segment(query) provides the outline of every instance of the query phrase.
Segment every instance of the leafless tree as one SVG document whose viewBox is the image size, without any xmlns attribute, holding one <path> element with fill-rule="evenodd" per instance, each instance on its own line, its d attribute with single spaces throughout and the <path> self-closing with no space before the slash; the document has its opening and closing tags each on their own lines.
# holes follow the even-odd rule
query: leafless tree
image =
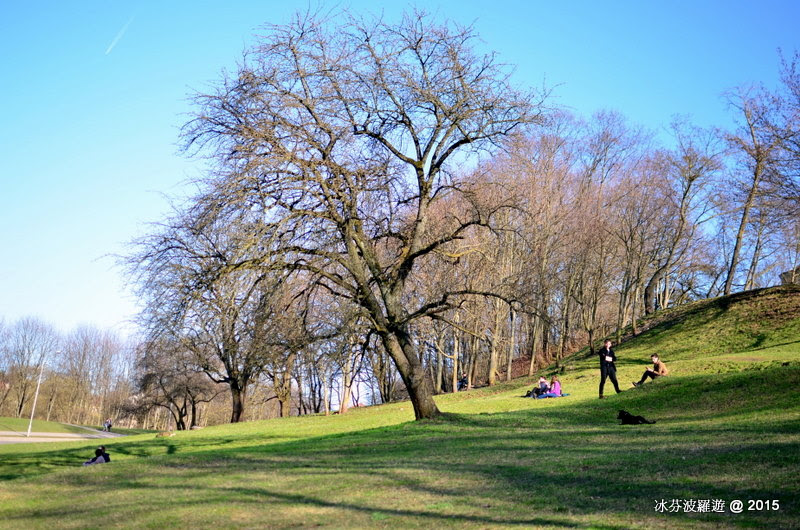
<svg viewBox="0 0 800 530">
<path fill-rule="evenodd" d="M 46 361 L 51 362 L 58 347 L 60 338 L 52 326 L 37 318 L 27 317 L 10 324 L 0 338 L 0 347 L 3 364 L 2 370 L 5 374 L 4 383 L 0 389 L 3 401 L 9 396 L 13 396 L 14 404 L 13 414 L 17 417 L 21 416 L 25 407 L 29 403 L 36 385 L 36 378 L 41 364 Z"/>
<path fill-rule="evenodd" d="M 739 122 L 735 131 L 726 134 L 726 138 L 736 159 L 736 164 L 733 170 L 731 189 L 738 194 L 737 198 L 739 217 L 738 229 L 734 237 L 734 244 L 730 258 L 723 294 L 730 294 L 734 284 L 747 229 L 751 221 L 751 212 L 763 194 L 764 183 L 768 175 L 777 171 L 782 139 L 774 133 L 770 126 L 774 121 L 775 106 L 773 95 L 760 86 L 747 89 L 739 89 L 729 95 L 729 104 L 737 114 Z"/>
<path fill-rule="evenodd" d="M 246 56 L 236 75 L 224 77 L 216 93 L 197 96 L 199 109 L 184 131 L 188 146 L 209 155 L 216 163 L 218 177 L 209 185 L 205 202 L 209 214 L 222 219 L 256 219 L 263 225 L 249 245 L 250 259 L 221 266 L 220 274 L 237 268 L 268 265 L 311 275 L 314 287 L 326 290 L 359 306 L 396 366 L 410 394 L 417 419 L 439 415 L 432 397 L 432 386 L 409 329 L 415 319 L 449 308 L 456 291 L 411 307 L 406 301 L 409 279 L 418 263 L 474 226 L 489 226 L 493 220 L 469 185 L 454 171 L 471 153 L 494 148 L 523 125 L 540 120 L 542 95 L 518 92 L 493 55 L 478 55 L 474 49 L 476 37 L 472 29 L 436 23 L 423 13 L 411 13 L 396 24 L 347 16 L 337 25 L 316 16 L 298 15 L 292 24 L 270 27 L 267 36 Z M 431 212 L 438 201 L 459 195 L 467 208 L 452 212 L 445 223 L 432 227 Z"/>
<path fill-rule="evenodd" d="M 660 194 L 667 201 L 660 215 L 661 230 L 649 230 L 660 239 L 651 258 L 653 269 L 643 291 L 645 313 L 652 313 L 656 307 L 656 293 L 660 283 L 671 269 L 682 259 L 691 245 L 699 227 L 708 217 L 708 204 L 706 192 L 708 185 L 721 169 L 721 150 L 713 134 L 690 125 L 685 118 L 678 118 L 670 125 L 677 147 L 662 154 L 659 169 L 666 186 L 665 193 Z"/>
<path fill-rule="evenodd" d="M 173 418 L 177 430 L 186 430 L 198 425 L 198 408 L 201 403 L 206 403 L 214 399 L 220 392 L 208 377 L 197 368 L 193 354 L 182 346 L 179 339 L 162 336 L 154 341 L 150 341 L 140 344 L 137 363 L 138 383 L 137 393 L 129 404 L 129 412 L 140 413 L 154 407 L 161 407 L 169 411 Z"/>
<path fill-rule="evenodd" d="M 179 338 L 184 348 L 193 353 L 196 366 L 216 383 L 227 385 L 231 394 L 231 423 L 242 420 L 248 387 L 263 373 L 268 353 L 265 342 L 260 339 L 278 307 L 268 304 L 275 286 L 280 283 L 280 278 L 257 269 L 233 270 L 221 276 L 217 270 L 242 258 L 241 228 L 233 226 L 221 227 L 199 218 L 193 210 L 177 216 L 154 233 L 136 242 L 136 251 L 127 258 L 139 294 L 147 306 L 141 315 L 141 324 L 146 330 L 149 341 L 154 342 L 162 336 Z"/>
</svg>

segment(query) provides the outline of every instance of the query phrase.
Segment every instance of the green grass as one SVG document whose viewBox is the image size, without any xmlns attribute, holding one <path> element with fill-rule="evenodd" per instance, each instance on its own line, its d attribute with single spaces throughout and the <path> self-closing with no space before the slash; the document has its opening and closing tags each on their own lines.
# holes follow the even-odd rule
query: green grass
<svg viewBox="0 0 800 530">
<path fill-rule="evenodd" d="M 85 429 L 77 426 L 68 425 L 60 423 L 34 419 L 31 431 L 34 433 L 63 433 L 86 434 L 90 432 Z M 0 417 L 0 431 L 12 431 L 20 433 L 27 433 L 29 422 L 29 418 L 18 418 Z"/>
<path fill-rule="evenodd" d="M 125 428 L 114 426 L 112 428 L 112 433 L 127 435 L 154 433 L 159 432 L 154 430 L 148 429 L 141 429 Z M 90 426 L 90 428 L 102 431 L 104 426 Z"/>
<path fill-rule="evenodd" d="M 698 313 L 681 313 L 618 348 L 620 383 L 639 378 L 653 348 L 660 352 L 675 374 L 598 401 L 596 360 L 579 355 L 565 363 L 571 368 L 561 377 L 568 399 L 532 400 L 518 397 L 533 383 L 527 380 L 436 398 L 446 416 L 436 421 L 414 422 L 410 403 L 401 403 L 353 410 L 342 416 L 293 418 L 215 427 L 162 439 L 146 434 L 104 441 L 113 458 L 112 464 L 82 468 L 79 463 L 89 457 L 97 441 L 0 446 L 0 528 L 20 528 L 121 526 L 152 527 L 443 527 L 716 528 L 723 527 L 796 528 L 800 522 L 800 350 L 800 302 L 782 323 L 760 322 L 757 341 L 746 322 L 747 307 L 775 294 L 770 290 L 732 303 L 710 319 L 717 306 L 687 308 Z M 661 500 L 779 500 L 780 510 L 713 513 L 656 513 L 655 502 Z M 619 426 L 614 418 L 620 407 L 659 421 L 655 425 Z M 795 302 L 790 290 L 778 294 L 784 308 Z"/>
<path fill-rule="evenodd" d="M 740 355 L 745 362 L 756 361 L 761 357 L 772 359 L 791 358 L 800 350 L 800 288 L 795 286 L 756 290 L 715 299 L 697 302 L 669 310 L 653 316 L 651 320 L 661 324 L 628 341 L 618 350 L 626 359 L 647 358 L 652 352 L 657 352 L 666 360 L 693 360 L 731 354 Z"/>
</svg>

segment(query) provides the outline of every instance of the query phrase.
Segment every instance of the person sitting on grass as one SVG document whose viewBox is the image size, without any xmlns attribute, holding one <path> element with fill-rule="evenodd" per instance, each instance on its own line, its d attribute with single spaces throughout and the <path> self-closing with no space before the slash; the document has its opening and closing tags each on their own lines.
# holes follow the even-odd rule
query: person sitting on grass
<svg viewBox="0 0 800 530">
<path fill-rule="evenodd" d="M 634 382 L 632 383 L 634 387 L 638 387 L 644 383 L 648 377 L 654 380 L 660 376 L 665 376 L 669 373 L 667 368 L 663 361 L 660 360 L 658 354 L 652 354 L 651 359 L 654 364 L 653 368 L 647 368 L 638 382 Z"/>
<path fill-rule="evenodd" d="M 537 395 L 537 399 L 547 398 L 551 398 L 567 396 L 569 394 L 562 394 L 560 380 L 559 382 L 558 376 L 554 375 L 551 380 L 548 392 Z"/>
<path fill-rule="evenodd" d="M 544 376 L 540 376 L 538 383 L 538 387 L 534 388 L 533 395 L 534 397 L 538 397 L 550 391 L 550 389 L 546 379 Z"/>
<path fill-rule="evenodd" d="M 101 451 L 106 463 L 109 463 L 111 460 L 110 456 L 106 451 L 106 447 L 102 445 L 97 448 Z"/>
<path fill-rule="evenodd" d="M 103 450 L 99 448 L 95 450 L 95 457 L 83 463 L 84 466 L 98 464 L 106 463 L 106 459 L 103 455 Z"/>
<path fill-rule="evenodd" d="M 530 390 L 526 392 L 525 397 L 535 398 L 542 394 L 549 392 L 549 387 L 546 378 L 543 376 L 541 376 L 538 381 L 536 385 Z"/>
</svg>

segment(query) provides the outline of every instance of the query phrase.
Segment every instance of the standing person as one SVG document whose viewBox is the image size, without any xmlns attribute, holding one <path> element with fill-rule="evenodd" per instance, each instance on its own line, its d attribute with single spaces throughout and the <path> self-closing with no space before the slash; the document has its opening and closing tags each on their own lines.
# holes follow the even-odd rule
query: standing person
<svg viewBox="0 0 800 530">
<path fill-rule="evenodd" d="M 648 377 L 654 380 L 660 376 L 666 376 L 669 372 L 666 366 L 659 358 L 658 354 L 652 354 L 651 359 L 654 364 L 652 369 L 647 368 L 638 382 L 633 382 L 633 386 L 636 387 L 644 383 Z"/>
<path fill-rule="evenodd" d="M 621 392 L 619 388 L 616 376 L 616 368 L 615 364 L 616 358 L 615 353 L 611 347 L 612 343 L 608 339 L 604 341 L 604 347 L 599 350 L 601 377 L 599 388 L 599 398 L 603 399 L 603 394 L 606 377 L 610 380 L 617 394 Z"/>
</svg>

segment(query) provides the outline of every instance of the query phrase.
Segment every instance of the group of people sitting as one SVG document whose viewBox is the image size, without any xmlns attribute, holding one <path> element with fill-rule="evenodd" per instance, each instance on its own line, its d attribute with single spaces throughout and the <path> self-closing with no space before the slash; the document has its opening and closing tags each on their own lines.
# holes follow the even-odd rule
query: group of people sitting
<svg viewBox="0 0 800 530">
<path fill-rule="evenodd" d="M 539 398 L 563 397 L 569 394 L 563 394 L 561 390 L 561 386 L 558 376 L 554 375 L 549 384 L 544 376 L 541 376 L 536 386 L 531 390 L 526 393 L 525 397 Z M 606 340 L 604 350 L 600 350 L 601 362 L 601 372 L 600 397 L 602 400 L 603 394 L 603 387 L 607 374 L 611 379 L 617 392 L 620 392 L 616 379 L 614 362 L 616 359 L 610 347 L 611 341 Z M 641 386 L 648 378 L 655 380 L 657 377 L 669 375 L 669 371 L 664 363 L 657 354 L 652 354 L 651 359 L 653 363 L 653 368 L 647 368 L 643 374 L 640 380 L 632 383 L 634 387 Z"/>
<path fill-rule="evenodd" d="M 537 398 L 538 399 L 549 398 L 564 397 L 570 395 L 562 393 L 561 384 L 557 376 L 554 374 L 551 380 L 548 384 L 546 377 L 541 376 L 536 386 L 532 390 L 527 393 L 525 397 Z"/>
<path fill-rule="evenodd" d="M 101 445 L 95 451 L 95 456 L 89 460 L 83 463 L 84 466 L 96 464 L 107 463 L 111 461 L 110 455 L 106 451 L 105 446 Z"/>
</svg>

